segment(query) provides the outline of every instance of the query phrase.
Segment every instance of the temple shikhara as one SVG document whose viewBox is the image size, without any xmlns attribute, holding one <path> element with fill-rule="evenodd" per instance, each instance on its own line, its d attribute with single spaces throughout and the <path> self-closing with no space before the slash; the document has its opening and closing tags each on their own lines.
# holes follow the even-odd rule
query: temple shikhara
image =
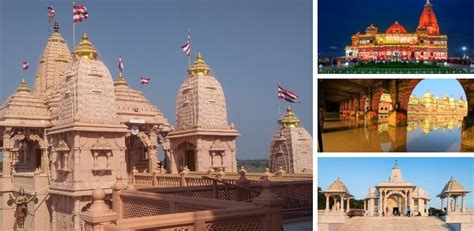
<svg viewBox="0 0 474 231">
<path fill-rule="evenodd" d="M 366 28 L 365 33 L 357 33 L 352 36 L 352 43 L 345 48 L 346 53 L 345 55 L 347 60 L 364 62 L 369 61 L 442 61 L 448 60 L 448 48 L 447 44 L 448 36 L 441 33 L 437 18 L 430 0 L 427 0 L 420 17 L 418 25 L 414 32 L 410 32 L 400 23 L 396 21 L 388 28 L 383 32 L 373 24 Z"/>
<path fill-rule="evenodd" d="M 131 88 L 121 72 L 115 79 L 106 65 L 100 60 L 99 53 L 92 43 L 93 37 L 83 33 L 80 43 L 71 51 L 60 33 L 60 26 L 56 23 L 40 58 L 32 89 L 23 80 L 0 109 L 0 142 L 3 155 L 3 171 L 0 177 L 0 230 L 200 230 L 280 230 L 285 219 L 308 216 L 312 214 L 312 139 L 308 132 L 299 125 L 299 120 L 290 109 L 280 122 L 282 127 L 278 132 L 278 141 L 273 140 L 270 167 L 265 173 L 248 173 L 243 166 L 238 169 L 236 139 L 239 135 L 236 125 L 228 122 L 224 91 L 200 53 L 187 71 L 187 76 L 177 93 L 176 108 L 176 127 L 172 126 L 163 113 L 140 92 Z M 158 160 L 159 149 L 164 153 L 164 161 Z"/>
</svg>

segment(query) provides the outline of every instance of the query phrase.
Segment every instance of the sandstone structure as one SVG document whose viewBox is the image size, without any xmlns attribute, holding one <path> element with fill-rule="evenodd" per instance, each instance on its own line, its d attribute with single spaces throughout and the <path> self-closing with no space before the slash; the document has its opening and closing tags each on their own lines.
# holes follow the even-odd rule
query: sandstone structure
<svg viewBox="0 0 474 231">
<path fill-rule="evenodd" d="M 313 154 L 312 145 L 312 138 L 308 131 L 303 127 L 300 126 L 300 120 L 289 106 L 286 113 L 279 122 L 280 127 L 273 135 L 270 147 L 269 163 L 271 172 L 276 172 L 281 169 L 289 173 L 311 173 L 313 168 L 312 165 Z"/>
<path fill-rule="evenodd" d="M 121 74 L 115 83 L 109 70 L 102 61 L 98 60 L 98 52 L 89 40 L 88 34 L 84 34 L 79 44 L 71 55 L 66 42 L 59 32 L 59 26 L 57 22 L 41 56 L 32 92 L 23 79 L 14 95 L 9 97 L 0 110 L 0 129 L 2 133 L 1 142 L 4 156 L 3 163 L 3 174 L 1 178 L 0 197 L 4 200 L 8 199 L 8 195 L 23 186 L 27 194 L 37 193 L 37 199 L 47 201 L 34 210 L 38 214 L 50 215 L 51 219 L 34 219 L 30 216 L 25 224 L 27 230 L 51 229 L 56 230 L 79 230 L 81 225 L 79 213 L 91 203 L 91 191 L 100 186 L 109 194 L 117 175 L 128 176 L 134 166 L 140 171 L 154 171 L 158 169 L 157 151 L 160 145 L 167 147 L 165 138 L 171 127 L 162 113 L 139 92 L 129 88 L 127 83 Z M 0 214 L 2 230 L 12 230 L 15 226 L 13 211 L 3 203 Z"/>
<path fill-rule="evenodd" d="M 205 62 L 200 53 L 199 53 L 195 62 L 188 71 L 188 76 L 180 88 L 178 93 L 176 105 L 176 128 L 168 134 L 167 138 L 170 142 L 170 153 L 167 157 L 171 172 L 174 173 L 182 170 L 186 165 L 190 171 L 207 171 L 211 168 L 215 170 L 223 169 L 229 172 L 237 172 L 236 151 L 235 139 L 239 135 L 234 125 L 228 123 L 226 104 L 223 89 L 219 82 L 214 76 L 210 75 L 211 70 Z"/>
</svg>

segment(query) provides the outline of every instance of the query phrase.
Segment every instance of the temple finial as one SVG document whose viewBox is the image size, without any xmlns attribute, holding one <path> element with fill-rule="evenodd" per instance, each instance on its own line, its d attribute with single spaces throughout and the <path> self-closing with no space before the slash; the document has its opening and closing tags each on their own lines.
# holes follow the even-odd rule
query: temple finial
<svg viewBox="0 0 474 231">
<path fill-rule="evenodd" d="M 30 90 L 24 79 L 23 78 L 20 85 L 17 89 L 17 92 L 30 92 Z"/>
<path fill-rule="evenodd" d="M 60 26 L 59 28 L 59 23 L 56 21 L 55 21 L 53 29 L 55 30 L 53 31 L 57 33 L 58 31 L 59 33 Z"/>
<path fill-rule="evenodd" d="M 75 58 L 77 59 L 81 59 L 96 60 L 98 54 L 96 50 L 90 42 L 87 33 L 84 33 L 81 39 L 81 41 L 74 53 L 75 53 Z"/>
<path fill-rule="evenodd" d="M 189 75 L 192 76 L 198 76 L 202 75 L 207 76 L 209 73 L 211 69 L 209 67 L 205 62 L 200 52 L 199 52 L 197 56 L 196 60 L 192 66 L 188 70 Z"/>
</svg>

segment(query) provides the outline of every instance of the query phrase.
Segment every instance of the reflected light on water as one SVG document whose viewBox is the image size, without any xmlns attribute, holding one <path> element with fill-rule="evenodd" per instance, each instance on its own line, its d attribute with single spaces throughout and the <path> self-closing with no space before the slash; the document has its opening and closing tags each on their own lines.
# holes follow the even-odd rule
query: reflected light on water
<svg viewBox="0 0 474 231">
<path fill-rule="evenodd" d="M 403 127 L 394 127 L 388 125 L 386 115 L 379 115 L 378 123 L 369 124 L 363 120 L 353 120 L 344 119 L 338 115 L 328 115 L 324 124 L 324 129 L 322 135 L 324 152 L 457 152 L 461 151 L 461 138 L 463 115 L 416 115 L 408 114 L 408 125 Z"/>
</svg>

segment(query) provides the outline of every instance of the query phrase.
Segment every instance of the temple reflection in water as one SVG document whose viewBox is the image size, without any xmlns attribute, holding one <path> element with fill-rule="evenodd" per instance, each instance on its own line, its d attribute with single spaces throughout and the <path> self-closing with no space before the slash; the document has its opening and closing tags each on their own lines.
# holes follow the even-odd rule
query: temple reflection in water
<svg viewBox="0 0 474 231">
<path fill-rule="evenodd" d="M 319 123 L 318 136 L 319 150 L 326 152 L 448 152 L 473 151 L 473 126 L 474 116 L 473 105 L 470 105 L 470 87 L 474 81 L 470 80 L 458 80 L 466 93 L 467 99 L 455 99 L 446 96 L 438 98 L 433 96 L 433 107 L 438 110 L 429 109 L 426 99 L 421 98 L 419 103 L 414 101 L 412 91 L 420 80 L 381 80 L 377 79 L 367 80 L 319 80 L 318 111 Z"/>
</svg>

